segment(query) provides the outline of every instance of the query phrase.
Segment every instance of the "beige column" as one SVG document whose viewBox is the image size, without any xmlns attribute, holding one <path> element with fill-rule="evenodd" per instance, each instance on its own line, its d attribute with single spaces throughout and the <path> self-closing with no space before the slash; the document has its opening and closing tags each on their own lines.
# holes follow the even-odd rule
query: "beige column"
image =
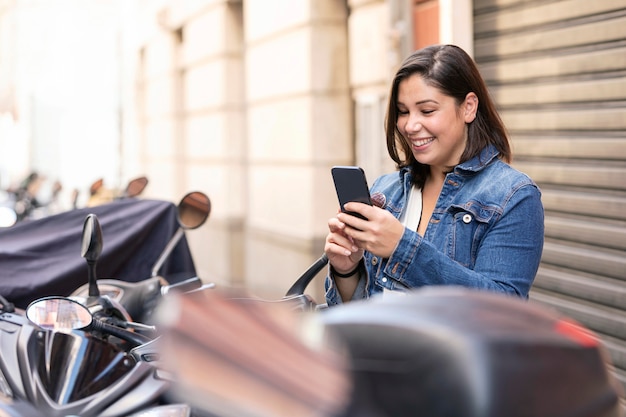
<svg viewBox="0 0 626 417">
<path fill-rule="evenodd" d="M 355 163 L 364 169 L 370 184 L 379 175 L 393 170 L 394 166 L 387 153 L 385 138 L 384 125 L 390 78 L 404 57 L 403 46 L 410 37 L 410 25 L 401 19 L 411 20 L 399 12 L 400 6 L 399 1 L 379 0 L 350 0 L 349 33 L 350 83 L 355 112 L 354 118 L 356 143 Z"/>
<path fill-rule="evenodd" d="M 439 0 L 440 11 L 439 18 L 439 35 L 441 43 L 451 44 L 455 44 L 464 49 L 468 54 L 473 55 L 473 15 L 472 0 Z"/>
<path fill-rule="evenodd" d="M 178 201 L 186 192 L 198 190 L 208 194 L 212 202 L 212 210 L 208 222 L 199 230 L 187 233 L 197 272 L 205 281 L 215 282 L 219 285 L 232 285 L 242 281 L 244 268 L 242 230 L 245 195 L 245 124 L 243 62 L 242 3 L 224 0 L 205 0 L 192 2 L 170 1 L 156 13 L 161 35 L 148 46 L 145 66 L 152 72 L 162 66 L 161 76 L 147 79 L 144 88 L 148 119 L 144 125 L 146 154 L 145 158 L 151 183 L 158 192 L 158 197 Z M 160 54 L 158 63 L 153 62 L 153 51 L 166 51 Z M 164 108 L 159 112 L 152 111 L 151 107 Z"/>
<path fill-rule="evenodd" d="M 282 295 L 305 268 L 322 254 L 327 220 L 338 210 L 330 170 L 331 165 L 352 162 L 352 117 L 348 86 L 346 13 L 345 2 L 336 0 L 247 0 L 243 3 L 246 40 L 247 164 L 246 285 L 256 294 L 273 298 Z M 313 288 L 319 297 L 322 280 L 317 278 Z"/>
<path fill-rule="evenodd" d="M 244 266 L 241 261 L 244 250 L 242 231 L 245 206 L 245 129 L 242 2 L 220 0 L 208 2 L 185 23 L 183 35 L 184 39 L 183 60 L 185 66 L 184 89 L 185 133 L 184 138 L 187 147 L 185 157 L 185 176 L 188 190 L 197 189 L 207 192 L 212 201 L 212 213 L 206 226 L 202 228 L 201 233 L 192 232 L 187 235 L 194 250 L 193 254 L 196 267 L 201 277 L 219 284 L 236 285 L 243 280 Z"/>
<path fill-rule="evenodd" d="M 141 150 L 141 162 L 138 174 L 142 171 L 149 179 L 150 185 L 146 192 L 148 196 L 154 184 L 158 184 L 159 195 L 163 198 L 172 198 L 176 196 L 176 184 L 178 176 L 177 161 L 178 150 L 173 138 L 179 136 L 180 125 L 177 116 L 179 90 L 176 86 L 177 76 L 175 55 L 178 41 L 175 33 L 157 27 L 143 42 L 139 51 L 137 98 L 137 105 L 138 143 Z"/>
</svg>

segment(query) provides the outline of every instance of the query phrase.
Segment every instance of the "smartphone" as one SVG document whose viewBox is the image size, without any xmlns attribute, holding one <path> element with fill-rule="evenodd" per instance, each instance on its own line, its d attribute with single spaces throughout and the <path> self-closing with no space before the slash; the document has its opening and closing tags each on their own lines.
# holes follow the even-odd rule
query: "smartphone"
<svg viewBox="0 0 626 417">
<path fill-rule="evenodd" d="M 365 217 L 357 213 L 345 211 L 343 206 L 348 202 L 359 202 L 372 205 L 367 181 L 363 169 L 357 166 L 335 166 L 331 168 L 331 172 L 335 186 L 341 210 L 346 213 L 367 220 Z"/>
</svg>

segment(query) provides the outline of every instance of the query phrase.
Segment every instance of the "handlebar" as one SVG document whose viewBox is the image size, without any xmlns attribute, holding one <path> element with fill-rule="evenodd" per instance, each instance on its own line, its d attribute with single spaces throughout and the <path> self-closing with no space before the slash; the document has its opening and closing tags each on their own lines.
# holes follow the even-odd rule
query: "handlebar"
<svg viewBox="0 0 626 417">
<path fill-rule="evenodd" d="M 313 279 L 327 264 L 329 260 L 325 252 L 321 257 L 310 266 L 297 280 L 286 293 L 286 297 L 303 294 L 305 290 L 308 285 Z"/>
<path fill-rule="evenodd" d="M 90 329 L 103 333 L 112 335 L 128 342 L 132 344 L 136 347 L 146 343 L 152 341 L 153 339 L 147 336 L 143 335 L 139 333 L 132 332 L 116 326 L 97 319 L 94 319 L 91 324 Z"/>
<path fill-rule="evenodd" d="M 171 292 L 189 292 L 197 289 L 202 287 L 202 280 L 197 276 L 172 284 L 170 284 L 161 288 L 161 295 L 165 295 Z"/>
</svg>

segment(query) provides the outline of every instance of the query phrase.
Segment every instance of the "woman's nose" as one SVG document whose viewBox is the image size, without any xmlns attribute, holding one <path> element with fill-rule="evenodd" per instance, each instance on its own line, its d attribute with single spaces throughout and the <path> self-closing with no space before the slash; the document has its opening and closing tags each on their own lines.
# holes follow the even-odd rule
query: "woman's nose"
<svg viewBox="0 0 626 417">
<path fill-rule="evenodd" d="M 418 132 L 422 127 L 421 120 L 418 116 L 414 115 L 409 115 L 406 122 L 405 129 L 408 132 Z"/>
</svg>

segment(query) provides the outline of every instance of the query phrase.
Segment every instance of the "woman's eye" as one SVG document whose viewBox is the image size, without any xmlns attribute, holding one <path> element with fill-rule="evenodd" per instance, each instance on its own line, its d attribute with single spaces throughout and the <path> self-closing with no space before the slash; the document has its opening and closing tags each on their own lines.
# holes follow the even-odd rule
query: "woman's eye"
<svg viewBox="0 0 626 417">
<path fill-rule="evenodd" d="M 426 115 L 434 113 L 435 110 L 422 110 L 421 112 Z"/>
<path fill-rule="evenodd" d="M 408 111 L 404 110 L 397 109 L 398 114 L 401 115 L 405 115 L 409 113 Z"/>
</svg>

